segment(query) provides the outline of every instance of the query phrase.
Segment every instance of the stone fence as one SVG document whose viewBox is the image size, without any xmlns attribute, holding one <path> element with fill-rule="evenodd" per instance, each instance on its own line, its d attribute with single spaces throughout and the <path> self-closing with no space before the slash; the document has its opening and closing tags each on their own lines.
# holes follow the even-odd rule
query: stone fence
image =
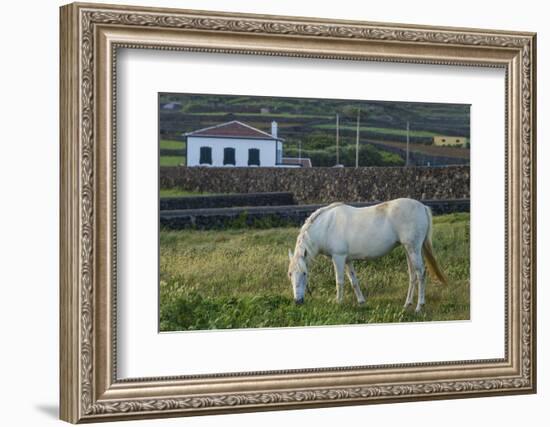
<svg viewBox="0 0 550 427">
<path fill-rule="evenodd" d="M 318 204 L 308 205 L 264 206 L 194 209 L 170 210 L 160 210 L 160 225 L 166 229 L 195 229 L 204 230 L 211 229 L 244 228 L 248 227 L 257 228 L 270 228 L 280 226 L 301 226 L 309 215 L 322 206 Z M 470 202 L 467 198 L 458 200 L 425 200 L 421 202 L 430 207 L 434 215 L 456 212 L 470 212 Z M 357 207 L 371 206 L 376 202 L 359 202 L 350 204 Z"/>
<path fill-rule="evenodd" d="M 336 201 L 351 202 L 360 202 L 383 201 L 401 197 L 408 197 L 420 200 L 470 199 L 470 166 L 447 166 L 445 167 L 386 167 L 336 168 L 321 167 L 315 168 L 221 168 L 199 167 L 160 167 L 160 188 L 180 188 L 187 191 L 219 193 L 241 193 L 286 192 L 292 193 L 297 204 L 328 203 Z"/>
<path fill-rule="evenodd" d="M 281 192 L 269 193 L 230 194 L 211 195 L 203 196 L 173 197 L 162 197 L 160 200 L 160 210 L 182 210 L 195 209 L 218 208 L 237 207 L 294 205 L 295 203 L 292 193 L 286 192 Z"/>
</svg>

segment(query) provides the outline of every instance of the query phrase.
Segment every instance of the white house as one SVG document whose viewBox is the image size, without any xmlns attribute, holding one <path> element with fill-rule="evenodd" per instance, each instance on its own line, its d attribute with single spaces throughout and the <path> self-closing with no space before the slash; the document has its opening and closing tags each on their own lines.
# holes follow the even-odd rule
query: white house
<svg viewBox="0 0 550 427">
<path fill-rule="evenodd" d="M 249 167 L 271 167 L 283 165 L 283 140 L 277 136 L 277 124 L 274 120 L 271 125 L 271 134 L 255 128 L 235 120 L 222 124 L 201 129 L 184 134 L 186 138 L 186 166 L 212 166 L 221 167 L 226 166 Z"/>
</svg>

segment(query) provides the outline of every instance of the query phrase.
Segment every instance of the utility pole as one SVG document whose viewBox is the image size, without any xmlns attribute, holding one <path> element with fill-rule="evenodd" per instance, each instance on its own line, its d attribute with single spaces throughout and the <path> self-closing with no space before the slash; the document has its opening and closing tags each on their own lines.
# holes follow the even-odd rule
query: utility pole
<svg viewBox="0 0 550 427">
<path fill-rule="evenodd" d="M 302 159 L 301 152 L 301 140 L 299 140 L 298 143 L 298 153 L 300 164 L 301 162 L 301 157 Z"/>
<path fill-rule="evenodd" d="M 357 113 L 356 135 L 356 150 L 355 163 L 355 167 L 358 168 L 359 166 L 359 144 L 360 124 L 360 108 L 358 108 Z"/>
<path fill-rule="evenodd" d="M 336 165 L 338 165 L 340 164 L 339 159 L 339 115 L 337 112 L 336 117 Z"/>
<path fill-rule="evenodd" d="M 409 165 L 409 140 L 410 126 L 409 121 L 407 121 L 407 125 L 406 142 L 406 167 L 410 166 Z"/>
</svg>

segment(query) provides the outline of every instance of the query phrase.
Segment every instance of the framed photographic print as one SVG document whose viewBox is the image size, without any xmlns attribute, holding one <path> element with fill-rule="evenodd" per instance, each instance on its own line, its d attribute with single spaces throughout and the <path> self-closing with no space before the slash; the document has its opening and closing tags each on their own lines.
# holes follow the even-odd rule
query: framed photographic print
<svg viewBox="0 0 550 427">
<path fill-rule="evenodd" d="M 191 330 L 313 326 L 469 319 L 469 191 L 469 147 L 470 105 L 455 104 L 198 94 L 159 93 L 160 227 L 159 307 L 161 332 Z M 427 265 L 440 283 L 449 283 L 435 256 L 426 257 L 425 267 L 422 254 L 429 255 L 433 231 L 437 247 L 453 251 L 445 256 L 448 270 L 453 270 L 452 285 L 430 289 L 430 297 L 447 303 L 425 305 L 424 276 L 418 286 L 416 274 L 423 276 Z M 358 277 L 365 277 L 379 291 L 367 285 L 370 296 L 368 305 Z M 419 285 L 416 310 L 403 310 L 403 305 L 410 306 Z M 346 274 L 354 294 L 344 299 Z M 399 242 L 400 250 L 392 251 Z"/>
<path fill-rule="evenodd" d="M 61 418 L 72 423 L 84 422 L 527 393 L 536 391 L 535 184 L 535 34 L 528 33 L 88 4 L 73 4 L 61 7 Z"/>
</svg>

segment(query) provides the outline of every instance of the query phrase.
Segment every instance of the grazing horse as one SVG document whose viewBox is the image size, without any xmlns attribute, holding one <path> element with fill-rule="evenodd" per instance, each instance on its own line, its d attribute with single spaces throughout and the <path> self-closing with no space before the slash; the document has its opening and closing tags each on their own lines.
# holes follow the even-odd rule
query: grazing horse
<svg viewBox="0 0 550 427">
<path fill-rule="evenodd" d="M 344 271 L 346 271 L 359 304 L 366 302 L 351 261 L 358 259 L 374 259 L 389 253 L 398 243 L 404 246 L 408 265 L 409 279 L 409 286 L 405 304 L 407 309 L 413 302 L 416 283 L 418 290 L 418 299 L 415 311 L 420 312 L 425 302 L 425 272 L 423 255 L 431 272 L 443 283 L 448 283 L 434 256 L 431 242 L 432 228 L 432 216 L 430 208 L 415 200 L 406 198 L 401 198 L 368 207 L 357 208 L 341 203 L 334 203 L 316 210 L 307 218 L 298 235 L 294 253 L 289 249 L 290 260 L 288 274 L 292 284 L 294 299 L 297 304 L 302 304 L 307 286 L 308 265 L 315 256 L 321 254 L 332 257 L 336 278 L 337 302 L 341 303 L 343 299 Z"/>
</svg>

